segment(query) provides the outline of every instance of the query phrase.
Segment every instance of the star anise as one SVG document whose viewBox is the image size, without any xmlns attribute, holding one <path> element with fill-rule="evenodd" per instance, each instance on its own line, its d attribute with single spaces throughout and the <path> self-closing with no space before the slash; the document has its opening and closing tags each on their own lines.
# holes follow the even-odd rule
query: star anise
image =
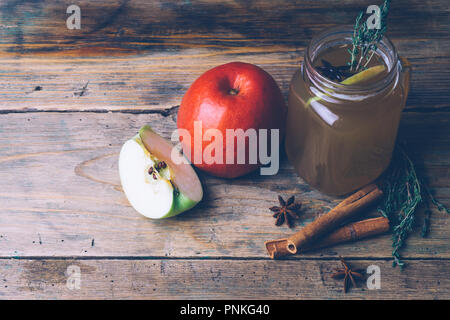
<svg viewBox="0 0 450 320">
<path fill-rule="evenodd" d="M 356 281 L 358 280 L 362 280 L 364 277 L 362 273 L 362 270 L 352 270 L 349 265 L 345 262 L 343 258 L 341 258 L 341 263 L 343 267 L 344 268 L 340 268 L 334 269 L 335 273 L 333 273 L 331 277 L 334 279 L 344 279 L 344 293 L 347 293 L 350 288 L 351 284 L 353 287 L 357 287 Z"/>
<path fill-rule="evenodd" d="M 352 75 L 352 74 L 349 70 L 350 67 L 348 65 L 338 66 L 334 66 L 329 62 L 327 60 L 321 59 L 322 65 L 324 66 L 317 66 L 316 69 L 324 76 L 331 80 L 336 80 L 340 82 Z"/>
<path fill-rule="evenodd" d="M 275 206 L 268 209 L 274 212 L 273 216 L 276 220 L 275 225 L 280 226 L 286 221 L 289 227 L 292 228 L 293 226 L 293 219 L 300 217 L 297 212 L 301 207 L 301 203 L 295 203 L 295 197 L 291 196 L 286 202 L 281 196 L 277 196 L 281 207 Z"/>
</svg>

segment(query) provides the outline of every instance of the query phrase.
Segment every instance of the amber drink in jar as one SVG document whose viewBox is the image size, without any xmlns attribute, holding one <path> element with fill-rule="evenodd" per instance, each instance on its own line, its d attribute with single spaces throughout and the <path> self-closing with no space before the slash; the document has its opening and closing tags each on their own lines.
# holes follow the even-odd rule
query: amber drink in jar
<svg viewBox="0 0 450 320">
<path fill-rule="evenodd" d="M 360 80 L 352 84 L 343 84 L 344 79 L 339 76 L 331 77 L 326 73 L 328 65 L 345 68 L 350 56 L 348 50 L 351 46 L 352 27 L 341 27 L 328 30 L 315 37 L 305 51 L 303 63 L 291 80 L 289 95 L 287 125 L 285 146 L 289 160 L 303 179 L 313 187 L 325 193 L 333 195 L 345 195 L 373 181 L 386 169 L 389 164 L 395 143 L 401 114 L 408 94 L 410 69 L 403 60 L 399 59 L 395 48 L 387 37 L 382 38 L 369 62 L 365 65 L 364 69 L 375 67 L 381 69 L 375 76 Z"/>
</svg>

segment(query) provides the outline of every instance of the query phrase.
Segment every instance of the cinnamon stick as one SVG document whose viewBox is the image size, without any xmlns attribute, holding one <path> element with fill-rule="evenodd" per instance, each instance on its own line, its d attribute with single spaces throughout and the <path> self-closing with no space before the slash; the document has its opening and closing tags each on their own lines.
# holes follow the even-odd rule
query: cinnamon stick
<svg viewBox="0 0 450 320">
<path fill-rule="evenodd" d="M 382 192 L 375 184 L 371 184 L 358 191 L 344 200 L 329 212 L 319 217 L 311 223 L 303 228 L 298 232 L 288 238 L 286 242 L 286 250 L 293 254 L 294 254 L 303 249 L 306 245 L 310 245 L 314 241 L 336 228 L 347 220 L 353 217 L 364 208 L 382 196 Z"/>
<path fill-rule="evenodd" d="M 356 241 L 360 239 L 366 238 L 387 232 L 389 229 L 389 220 L 384 217 L 378 217 L 364 220 L 349 224 L 342 227 L 321 239 L 316 244 L 312 243 L 303 248 L 302 252 L 315 250 L 321 248 L 330 247 L 337 244 L 352 241 Z M 282 239 L 266 241 L 265 244 L 267 250 L 271 258 L 274 259 L 293 254 L 287 250 L 287 238 Z"/>
</svg>

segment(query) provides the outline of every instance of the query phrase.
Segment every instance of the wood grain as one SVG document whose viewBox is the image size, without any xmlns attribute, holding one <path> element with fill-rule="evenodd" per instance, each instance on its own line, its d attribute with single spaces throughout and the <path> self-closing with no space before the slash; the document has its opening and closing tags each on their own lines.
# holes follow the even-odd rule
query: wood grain
<svg viewBox="0 0 450 320">
<path fill-rule="evenodd" d="M 450 264 L 448 260 L 428 261 L 424 260 L 412 261 L 404 271 L 392 267 L 390 262 L 382 260 L 352 260 L 350 265 L 364 270 L 371 265 L 379 266 L 381 273 L 381 289 L 368 290 L 365 280 L 360 282 L 357 288 L 352 288 L 347 294 L 343 293 L 342 281 L 337 281 L 331 278 L 334 268 L 340 267 L 340 262 L 336 260 L 275 261 L 271 260 L 169 260 L 49 260 L 0 260 L 0 298 L 5 299 L 23 298 L 30 299 L 227 299 L 231 298 L 236 299 L 314 299 L 321 298 L 344 299 L 402 299 L 406 297 L 413 299 L 450 299 L 450 279 L 441 275 L 447 274 Z M 67 286 L 67 269 L 70 265 L 80 267 L 80 290 L 70 290 Z"/>
<path fill-rule="evenodd" d="M 353 24 L 358 13 L 374 2 L 348 0 L 306 1 L 260 0 L 240 1 L 224 0 L 166 1 L 126 0 L 111 0 L 106 3 L 100 0 L 87 0 L 77 1 L 77 5 L 81 8 L 82 25 L 80 30 L 67 30 L 66 25 L 66 8 L 73 3 L 69 0 L 19 1 L 8 0 L 1 3 L 2 39 L 4 53 L 27 54 L 49 54 L 66 50 L 77 50 L 76 57 L 86 49 L 86 54 L 98 55 L 94 49 L 105 48 L 120 54 L 120 49 L 138 51 L 152 49 L 159 51 L 168 47 L 182 47 L 186 45 L 209 46 L 216 48 L 264 45 L 269 43 L 287 45 L 306 44 L 314 33 L 332 25 Z M 445 14 L 448 10 L 447 4 L 440 0 L 422 1 L 398 0 L 392 3 L 388 20 L 389 32 L 394 38 L 425 39 L 448 39 L 446 31 L 450 24 Z"/>
<path fill-rule="evenodd" d="M 276 204 L 277 195 L 296 195 L 304 204 L 306 211 L 297 228 L 334 206 L 339 200 L 322 194 L 312 189 L 300 179 L 284 157 L 277 176 L 261 176 L 257 173 L 234 180 L 225 180 L 199 173 L 205 189 L 205 198 L 194 210 L 172 219 L 156 221 L 143 218 L 130 207 L 120 187 L 117 165 L 118 153 L 123 142 L 134 135 L 141 125 L 148 123 L 167 138 L 175 127 L 174 114 L 165 117 L 159 114 L 87 113 L 47 113 L 23 113 L 0 115 L 0 237 L 0 253 L 2 257 L 53 256 L 97 256 L 208 257 L 267 257 L 263 243 L 267 240 L 279 238 L 295 231 L 285 227 L 277 228 L 268 208 Z M 450 200 L 449 167 L 449 119 L 437 113 L 424 114 L 405 113 L 401 129 L 402 139 L 414 143 L 414 157 L 423 170 L 438 198 L 448 205 Z M 435 211 L 432 217 L 432 234 L 426 239 L 416 236 L 409 240 L 405 255 L 411 257 L 450 257 L 448 247 L 450 222 L 446 214 Z M 377 238 L 311 253 L 306 256 L 335 256 L 341 254 L 359 257 L 391 257 L 390 240 L 388 235 Z"/>
<path fill-rule="evenodd" d="M 273 1 L 265 0 L 240 2 L 232 1 L 147 1 L 141 0 L 119 1 L 77 1 L 82 11 L 82 26 L 80 30 L 68 30 L 65 24 L 68 16 L 64 13 L 71 0 L 19 1 L 8 0 L 0 5 L 0 62 L 2 66 L 0 82 L 0 109 L 20 111 L 35 110 L 159 110 L 178 105 L 185 91 L 200 74 L 217 65 L 237 60 L 257 64 L 272 74 L 286 95 L 290 79 L 303 60 L 303 51 L 313 36 L 325 28 L 346 23 L 351 24 L 358 11 L 372 1 L 329 1 Z M 399 52 L 410 60 L 414 70 L 407 108 L 449 111 L 450 44 L 447 40 L 449 22 L 444 13 L 449 9 L 440 1 L 395 1 L 390 14 L 389 33 Z"/>
</svg>

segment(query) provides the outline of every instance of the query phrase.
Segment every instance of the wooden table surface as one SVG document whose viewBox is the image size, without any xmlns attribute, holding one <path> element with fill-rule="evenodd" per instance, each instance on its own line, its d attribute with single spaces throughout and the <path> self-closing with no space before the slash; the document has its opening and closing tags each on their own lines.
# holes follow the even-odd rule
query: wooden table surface
<svg viewBox="0 0 450 320">
<path fill-rule="evenodd" d="M 403 253 L 408 266 L 403 270 L 392 268 L 390 235 L 384 235 L 351 244 L 345 244 L 277 261 L 269 260 L 263 242 L 288 235 L 338 203 L 339 199 L 324 195 L 312 189 L 299 178 L 284 156 L 277 176 L 260 176 L 256 173 L 234 180 L 225 180 L 199 173 L 205 189 L 205 198 L 194 210 L 174 218 L 158 221 L 146 219 L 131 208 L 121 189 L 117 167 L 118 153 L 122 144 L 144 124 L 149 123 L 166 138 L 175 129 L 177 109 L 183 94 L 196 77 L 216 65 L 237 60 L 256 64 L 272 74 L 286 96 L 291 77 L 302 61 L 303 52 L 312 37 L 324 28 L 353 22 L 358 12 L 375 1 L 279 1 L 268 0 L 248 1 L 143 1 L 2 0 L 0 7 L 0 298 L 73 299 L 175 299 L 220 299 L 224 298 L 287 299 L 315 298 L 322 299 L 351 298 L 372 299 L 405 298 L 450 299 L 450 220 L 447 214 L 433 209 L 429 238 L 421 238 L 419 230 L 410 238 Z M 400 135 L 410 146 L 419 170 L 444 204 L 450 206 L 450 23 L 448 2 L 443 0 L 418 1 L 394 0 L 390 12 L 388 33 L 401 55 L 409 59 L 414 68 L 409 98 L 401 119 Z M 381 267 L 381 290 L 368 290 L 364 284 L 344 295 L 341 283 L 330 278 L 331 270 L 339 265 L 339 255 L 361 269 L 373 264 Z M 278 194 L 285 196 L 294 195 L 304 203 L 305 213 L 294 230 L 276 226 L 268 208 L 276 204 Z M 68 30 L 66 8 L 74 2 L 81 8 L 81 30 Z M 68 266 L 79 266 L 81 273 L 80 289 L 70 290 L 67 285 Z"/>
</svg>

